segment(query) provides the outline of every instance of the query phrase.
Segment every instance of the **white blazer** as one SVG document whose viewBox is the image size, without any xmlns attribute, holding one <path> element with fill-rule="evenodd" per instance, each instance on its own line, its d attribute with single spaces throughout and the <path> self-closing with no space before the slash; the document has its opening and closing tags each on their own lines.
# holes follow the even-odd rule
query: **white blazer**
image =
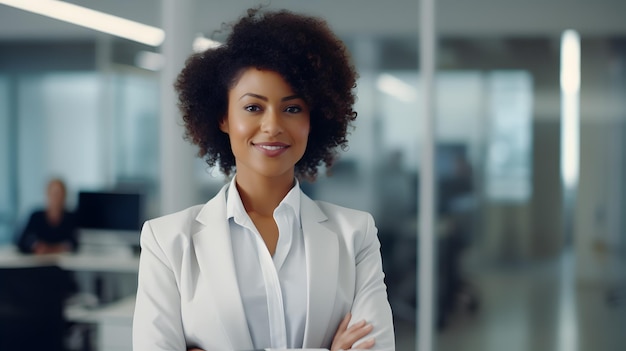
<svg viewBox="0 0 626 351">
<path fill-rule="evenodd" d="M 144 224 L 141 235 L 141 250 L 137 297 L 133 325 L 133 347 L 134 351 L 185 350 L 189 346 L 196 346 L 208 351 L 219 350 L 253 350 L 237 280 L 226 212 L 226 184 L 216 196 L 204 205 L 198 205 L 176 213 L 148 221 Z M 352 324 L 364 319 L 373 324 L 373 330 L 367 337 L 376 337 L 375 350 L 394 350 L 394 334 L 391 310 L 388 302 L 376 229 L 372 216 L 368 213 L 312 200 L 302 192 L 301 201 L 301 220 L 305 244 L 308 285 L 307 313 L 303 348 L 330 348 L 333 337 L 340 322 L 347 312 L 352 312 Z"/>
</svg>

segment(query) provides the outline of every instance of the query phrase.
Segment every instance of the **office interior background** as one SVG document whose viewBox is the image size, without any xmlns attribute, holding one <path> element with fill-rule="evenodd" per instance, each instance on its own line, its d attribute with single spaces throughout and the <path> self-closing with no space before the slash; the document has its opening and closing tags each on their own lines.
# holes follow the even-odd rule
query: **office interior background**
<svg viewBox="0 0 626 351">
<path fill-rule="evenodd" d="M 626 3 L 618 0 L 568 1 L 436 1 L 436 205 L 436 350 L 621 350 L 626 343 L 626 46 Z M 71 0 L 75 4 L 165 29 L 167 47 L 149 46 L 5 6 L 0 4 L 0 245 L 10 246 L 32 210 L 43 205 L 47 179 L 59 175 L 68 183 L 70 209 L 76 208 L 79 191 L 140 192 L 144 199 L 142 218 L 150 218 L 208 200 L 226 180 L 221 174 L 194 157 L 196 151 L 182 140 L 171 82 L 198 35 L 220 41 L 222 24 L 236 18 L 259 1 Z M 348 45 L 359 73 L 356 127 L 349 137 L 350 145 L 328 175 L 303 186 L 312 197 L 372 212 L 378 225 L 389 295 L 396 322 L 398 350 L 414 350 L 416 343 L 419 205 L 422 134 L 418 1 L 326 0 L 303 2 L 273 0 L 267 6 L 304 12 L 323 17 Z M 560 81 L 562 36 L 567 28 L 577 32 L 580 39 L 579 121 L 573 131 L 562 127 L 563 93 Z M 564 182 L 563 171 L 567 166 L 562 140 L 578 134 L 573 145 L 576 174 Z M 127 233 L 129 242 L 138 241 L 139 232 Z"/>
</svg>

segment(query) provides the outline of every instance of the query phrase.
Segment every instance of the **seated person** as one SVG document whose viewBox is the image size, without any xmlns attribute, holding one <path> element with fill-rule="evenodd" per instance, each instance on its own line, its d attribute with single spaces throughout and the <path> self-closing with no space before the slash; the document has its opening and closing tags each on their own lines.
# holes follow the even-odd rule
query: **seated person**
<svg viewBox="0 0 626 351">
<path fill-rule="evenodd" d="M 19 250 L 24 253 L 45 254 L 73 251 L 77 251 L 77 222 L 73 213 L 67 211 L 65 207 L 66 189 L 64 182 L 61 179 L 55 178 L 49 181 L 47 187 L 47 205 L 45 209 L 35 211 L 31 216 L 20 236 L 17 243 Z"/>
</svg>

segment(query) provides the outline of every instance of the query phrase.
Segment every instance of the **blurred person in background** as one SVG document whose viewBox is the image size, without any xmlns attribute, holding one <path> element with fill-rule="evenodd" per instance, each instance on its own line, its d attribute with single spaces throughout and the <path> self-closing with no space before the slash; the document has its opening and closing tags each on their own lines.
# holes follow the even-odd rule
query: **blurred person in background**
<svg viewBox="0 0 626 351">
<path fill-rule="evenodd" d="M 336 147 L 346 147 L 348 128 L 357 115 L 353 109 L 356 74 L 345 46 L 322 19 L 282 11 L 268 12 L 249 10 L 232 28 L 225 45 L 190 56 L 176 83 L 187 136 L 196 145 L 210 166 L 218 165 L 223 173 L 234 176 L 210 202 L 146 222 L 142 231 L 138 289 L 133 324 L 133 350 L 228 350 L 324 348 L 334 350 L 360 349 L 395 350 L 392 316 L 386 293 L 377 231 L 371 214 L 311 199 L 301 191 L 299 179 L 314 179 L 321 163 L 330 168 L 336 156 Z"/>
<path fill-rule="evenodd" d="M 64 182 L 58 178 L 53 178 L 48 182 L 46 191 L 47 199 L 47 203 L 45 208 L 34 211 L 31 215 L 27 223 L 18 239 L 17 245 L 20 251 L 24 253 L 41 254 L 46 254 L 76 251 L 78 246 L 77 235 L 77 222 L 74 214 L 66 209 L 66 187 Z"/>
</svg>

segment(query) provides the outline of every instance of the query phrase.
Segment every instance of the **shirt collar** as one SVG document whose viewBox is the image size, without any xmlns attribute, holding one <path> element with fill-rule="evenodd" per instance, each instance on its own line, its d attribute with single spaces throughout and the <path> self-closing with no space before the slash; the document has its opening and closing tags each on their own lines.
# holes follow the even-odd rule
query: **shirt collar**
<svg viewBox="0 0 626 351">
<path fill-rule="evenodd" d="M 236 175 L 231 181 L 227 191 L 226 206 L 226 219 L 234 218 L 235 222 L 242 225 L 250 219 L 246 212 L 235 182 Z M 275 210 L 274 212 L 282 210 L 285 208 L 291 208 L 298 224 L 301 228 L 300 212 L 301 192 L 298 179 L 294 179 L 294 185 Z"/>
</svg>

